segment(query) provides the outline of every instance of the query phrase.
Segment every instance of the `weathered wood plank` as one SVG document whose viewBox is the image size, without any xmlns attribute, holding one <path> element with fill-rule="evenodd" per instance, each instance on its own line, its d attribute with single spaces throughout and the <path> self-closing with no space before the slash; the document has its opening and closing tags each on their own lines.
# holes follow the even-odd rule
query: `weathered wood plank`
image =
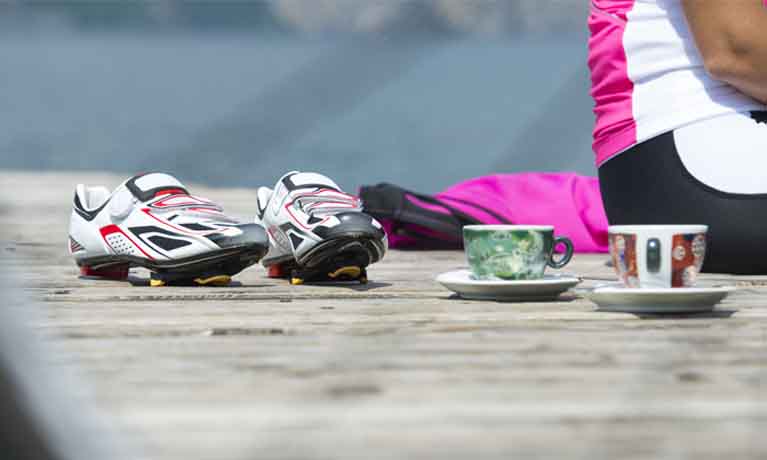
<svg viewBox="0 0 767 460">
<path fill-rule="evenodd" d="M 665 317 L 599 312 L 574 289 L 555 302 L 509 303 L 467 301 L 453 297 L 433 280 L 437 273 L 465 265 L 461 252 L 392 252 L 371 270 L 371 286 L 295 286 L 265 277 L 262 267 L 252 267 L 236 278 L 238 284 L 227 288 L 146 288 L 146 272 L 135 270 L 132 284 L 80 279 L 65 250 L 70 195 L 75 182 L 118 184 L 118 177 L 100 174 L 49 174 L 0 172 L 0 191 L 32 186 L 39 192 L 2 205 L 0 254 L 20 272 L 22 289 L 37 302 L 28 324 L 52 349 L 46 360 L 52 366 L 77 370 L 89 385 L 71 391 L 87 396 L 129 436 L 144 439 L 147 458 L 177 459 L 314 458 L 595 458 L 763 458 L 767 450 L 767 326 L 767 277 L 704 276 L 704 283 L 737 284 L 742 287 L 711 314 Z M 253 211 L 253 190 L 194 187 L 196 192 L 222 202 L 231 212 L 247 218 Z M 567 270 L 585 278 L 582 288 L 615 278 L 603 255 L 577 256 Z"/>
</svg>

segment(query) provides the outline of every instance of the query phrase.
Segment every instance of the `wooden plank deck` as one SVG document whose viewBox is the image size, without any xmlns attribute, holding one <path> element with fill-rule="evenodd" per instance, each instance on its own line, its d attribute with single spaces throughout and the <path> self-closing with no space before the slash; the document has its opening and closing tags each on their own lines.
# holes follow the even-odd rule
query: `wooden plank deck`
<svg viewBox="0 0 767 460">
<path fill-rule="evenodd" d="M 53 367 L 75 370 L 86 383 L 95 406 L 110 417 L 126 437 L 139 440 L 147 459 L 349 458 L 584 458 L 588 459 L 725 458 L 765 458 L 767 448 L 767 278 L 705 275 L 705 281 L 737 284 L 740 288 L 711 314 L 669 317 L 648 317 L 595 311 L 595 306 L 572 291 L 558 301 L 526 304 L 458 300 L 432 280 L 437 273 L 464 266 L 462 252 L 390 252 L 384 261 L 371 267 L 369 286 L 294 286 L 266 278 L 262 267 L 253 267 L 236 277 L 236 285 L 224 288 L 149 288 L 145 272 L 135 271 L 132 283 L 81 280 L 65 249 L 71 195 L 76 182 L 116 185 L 122 178 L 103 174 L 53 174 L 0 172 L 0 191 L 5 199 L 0 217 L 3 261 L 18 270 L 25 291 L 43 310 L 29 323 L 54 350 L 45 359 Z M 216 189 L 194 186 L 194 192 L 221 202 L 232 213 L 246 218 L 254 212 L 254 192 L 246 189 Z M 603 256 L 577 255 L 566 271 L 586 277 L 583 287 L 614 277 Z"/>
</svg>

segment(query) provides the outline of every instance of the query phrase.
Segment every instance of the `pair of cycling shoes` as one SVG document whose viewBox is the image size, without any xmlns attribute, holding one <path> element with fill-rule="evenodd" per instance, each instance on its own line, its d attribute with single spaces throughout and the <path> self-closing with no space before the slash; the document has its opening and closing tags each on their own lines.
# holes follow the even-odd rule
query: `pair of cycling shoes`
<svg viewBox="0 0 767 460">
<path fill-rule="evenodd" d="M 173 176 L 162 173 L 146 173 L 130 178 L 110 193 L 105 187 L 77 184 L 69 230 L 69 250 L 81 271 L 81 275 L 114 279 L 127 279 L 129 267 L 140 266 L 151 271 L 151 286 L 178 285 L 229 285 L 232 276 L 261 260 L 270 277 L 290 278 L 292 284 L 316 281 L 352 281 L 367 282 L 366 266 L 381 260 L 387 248 L 387 238 L 381 224 L 363 212 L 360 199 L 344 192 L 329 178 L 316 173 L 290 172 L 282 177 L 272 189 L 260 186 L 255 197 L 258 212 L 253 223 L 245 223 L 227 216 L 219 205 L 207 199 L 190 194 L 186 187 Z"/>
</svg>

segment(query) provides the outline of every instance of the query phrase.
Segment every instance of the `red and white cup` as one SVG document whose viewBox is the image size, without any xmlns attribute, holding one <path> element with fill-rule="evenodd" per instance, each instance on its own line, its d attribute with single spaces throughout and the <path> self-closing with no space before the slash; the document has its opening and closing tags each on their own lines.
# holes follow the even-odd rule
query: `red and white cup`
<svg viewBox="0 0 767 460">
<path fill-rule="evenodd" d="M 615 270 L 624 286 L 631 288 L 677 288 L 694 287 L 705 258 L 707 225 L 620 225 L 608 227 L 609 248 Z"/>
</svg>

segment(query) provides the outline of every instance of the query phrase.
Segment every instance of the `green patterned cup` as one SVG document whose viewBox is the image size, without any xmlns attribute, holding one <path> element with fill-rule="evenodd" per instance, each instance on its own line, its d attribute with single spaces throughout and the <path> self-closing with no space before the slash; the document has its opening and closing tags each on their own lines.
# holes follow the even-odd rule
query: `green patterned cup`
<svg viewBox="0 0 767 460">
<path fill-rule="evenodd" d="M 475 279 L 488 280 L 529 280 L 542 278 L 546 267 L 563 268 L 570 260 L 573 253 L 573 243 L 566 237 L 554 237 L 554 226 L 492 225 L 470 225 L 463 227 L 464 246 L 469 265 Z M 554 247 L 564 243 L 565 253 L 556 261 L 553 256 Z"/>
</svg>

